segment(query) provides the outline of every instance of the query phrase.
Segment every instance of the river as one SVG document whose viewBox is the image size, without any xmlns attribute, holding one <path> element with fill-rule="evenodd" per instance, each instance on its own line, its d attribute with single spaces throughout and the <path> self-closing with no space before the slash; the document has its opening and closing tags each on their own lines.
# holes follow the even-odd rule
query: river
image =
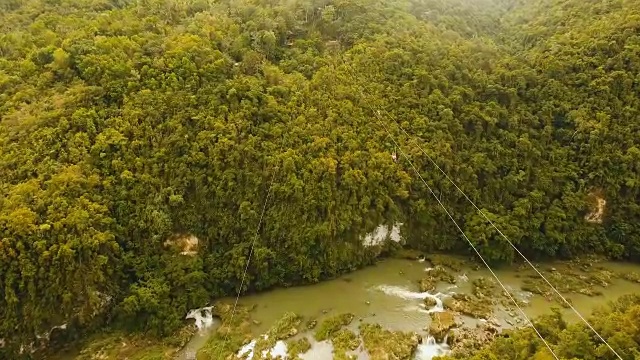
<svg viewBox="0 0 640 360">
<path fill-rule="evenodd" d="M 335 314 L 352 313 L 355 317 L 349 328 L 356 331 L 360 322 L 376 323 L 389 330 L 417 332 L 425 339 L 418 349 L 415 359 L 425 360 L 447 351 L 447 346 L 435 343 L 426 330 L 430 321 L 429 312 L 441 310 L 440 301 L 457 293 L 471 293 L 474 279 L 491 277 L 490 271 L 468 262 L 458 264 L 448 270 L 455 279 L 455 284 L 439 282 L 435 290 L 428 292 L 419 292 L 417 282 L 428 275 L 434 265 L 428 261 L 397 259 L 386 259 L 373 266 L 343 276 L 339 278 L 312 285 L 277 289 L 240 298 L 239 305 L 253 308 L 251 316 L 253 323 L 251 330 L 256 339 L 287 312 L 292 312 L 306 319 L 316 319 L 320 321 Z M 566 292 L 570 283 L 576 293 L 563 293 L 580 313 L 587 316 L 597 307 L 626 294 L 640 292 L 640 283 L 623 279 L 618 275 L 640 273 L 640 266 L 635 264 L 587 261 L 577 262 L 560 262 L 537 264 L 542 272 L 553 283 L 562 284 Z M 527 304 L 522 308 L 528 316 L 533 317 L 550 313 L 552 305 L 560 307 L 548 294 L 540 295 L 522 290 L 536 284 L 538 277 L 530 268 L 522 265 L 494 270 L 497 276 L 516 298 Z M 332 345 L 328 342 L 315 342 L 311 333 L 303 333 L 296 335 L 308 337 L 311 343 L 311 349 L 299 357 L 309 360 L 331 359 Z M 514 309 L 507 309 L 503 306 L 495 306 L 492 316 L 504 329 L 524 322 Z M 206 340 L 206 334 L 211 333 L 215 326 L 204 330 L 190 342 L 180 354 L 177 359 L 189 359 Z M 474 326 L 480 320 L 465 316 L 459 316 L 463 326 Z M 425 306 L 424 297 L 437 297 L 437 303 L 432 307 Z M 577 321 L 577 317 L 570 309 L 562 308 L 569 321 Z M 367 359 L 366 351 L 355 352 L 359 359 Z M 497 285 L 493 295 L 498 297 L 502 292 Z"/>
</svg>

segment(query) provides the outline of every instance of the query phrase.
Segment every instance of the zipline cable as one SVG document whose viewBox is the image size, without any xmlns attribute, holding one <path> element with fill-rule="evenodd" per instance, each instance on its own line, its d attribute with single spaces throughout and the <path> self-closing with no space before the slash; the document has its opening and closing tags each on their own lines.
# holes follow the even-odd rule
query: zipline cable
<svg viewBox="0 0 640 360">
<path fill-rule="evenodd" d="M 240 286 L 237 293 L 229 322 L 229 326 L 232 326 L 237 306 L 242 289 L 244 285 L 249 266 L 253 253 L 256 240 L 259 236 L 259 232 L 262 224 L 273 186 L 275 180 L 277 167 L 273 171 L 270 183 L 268 188 L 267 195 L 263 204 L 261 213 L 253 239 L 251 245 L 249 254 L 243 273 Z M 227 332 L 224 343 L 228 341 L 229 332 Z"/>
<path fill-rule="evenodd" d="M 387 136 L 394 144 L 401 154 L 410 165 L 413 170 L 427 188 L 431 194 L 433 196 L 463 237 L 468 243 L 484 264 L 501 287 L 505 293 L 522 315 L 556 360 L 560 360 L 551 347 L 538 330 L 499 278 L 471 241 L 433 190 L 424 179 L 413 163 L 402 149 L 398 143 L 393 137 L 391 133 L 378 114 L 364 96 L 362 96 L 363 101 L 371 111 L 381 127 L 385 130 Z M 355 80 L 355 75 L 351 77 Z"/>
<path fill-rule="evenodd" d="M 510 293 L 504 284 L 500 280 L 497 275 L 490 266 L 464 232 L 433 190 L 424 179 L 417 169 L 393 137 L 388 129 L 378 117 L 375 113 L 374 115 L 378 118 L 378 122 L 385 130 L 388 136 L 393 142 L 399 150 L 402 155 L 426 187 L 442 208 L 458 230 L 481 260 L 502 288 L 509 298 L 520 312 L 553 356 L 556 360 L 560 360 L 553 350 L 537 329 L 533 323 Z"/>
<path fill-rule="evenodd" d="M 488 217 L 447 174 L 433 159 L 408 133 L 392 115 L 387 111 L 383 109 L 383 110 L 387 115 L 407 137 L 409 141 L 414 143 L 428 159 L 445 177 L 464 197 L 481 215 L 509 244 L 525 261 L 553 290 L 568 306 L 593 332 L 616 356 L 618 359 L 623 360 L 622 358 L 613 348 L 595 329 L 586 319 L 552 284 L 529 260 L 497 226 Z"/>
</svg>

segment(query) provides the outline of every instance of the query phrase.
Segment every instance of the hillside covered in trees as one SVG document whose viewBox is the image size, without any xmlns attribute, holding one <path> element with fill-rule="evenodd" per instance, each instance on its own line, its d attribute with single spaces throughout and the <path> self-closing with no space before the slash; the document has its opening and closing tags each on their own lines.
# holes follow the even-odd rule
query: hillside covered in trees
<svg viewBox="0 0 640 360">
<path fill-rule="evenodd" d="M 377 113 L 486 258 L 496 264 L 517 261 L 510 246 L 485 222 L 417 147 L 421 145 L 525 254 L 540 258 L 599 253 L 613 258 L 640 259 L 640 0 L 0 0 L 0 320 L 0 335 L 6 352 L 36 341 L 56 325 L 68 324 L 69 329 L 87 329 L 107 323 L 163 336 L 179 328 L 186 311 L 228 294 L 320 281 L 371 263 L 386 249 L 363 246 L 362 238 L 381 224 L 399 224 L 407 246 L 427 251 L 469 252 L 468 246 L 405 160 L 376 119 Z M 243 290 L 239 288 L 253 238 L 257 239 Z M 180 249 L 184 239 L 197 239 L 185 256 Z M 264 217 L 257 229 L 268 196 Z"/>
</svg>

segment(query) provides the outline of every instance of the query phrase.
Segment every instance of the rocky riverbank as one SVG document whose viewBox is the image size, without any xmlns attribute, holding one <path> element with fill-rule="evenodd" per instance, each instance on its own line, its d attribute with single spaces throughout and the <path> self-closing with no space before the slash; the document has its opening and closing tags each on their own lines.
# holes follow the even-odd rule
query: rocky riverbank
<svg viewBox="0 0 640 360">
<path fill-rule="evenodd" d="M 329 359 L 383 359 L 387 358 L 428 360 L 438 355 L 449 355 L 463 358 L 485 346 L 498 337 L 507 336 L 514 329 L 527 326 L 527 322 L 511 299 L 530 317 L 549 314 L 552 306 L 560 307 L 559 299 L 553 297 L 531 270 L 521 266 L 495 270 L 509 294 L 484 270 L 460 257 L 414 255 L 409 259 L 388 259 L 376 265 L 337 279 L 309 286 L 276 290 L 241 298 L 238 307 L 233 311 L 233 299 L 219 301 L 202 310 L 189 312 L 188 329 L 220 321 L 220 326 L 203 329 L 179 354 L 176 350 L 184 341 L 170 345 L 163 342 L 127 339 L 124 335 L 112 341 L 94 341 L 77 356 L 63 359 L 118 359 L 125 355 L 130 359 L 142 359 L 150 353 L 160 359 L 200 360 L 219 359 L 229 360 L 288 359 L 322 360 Z M 606 262 L 593 258 L 561 263 L 537 264 L 547 279 L 558 286 L 569 301 L 586 314 L 603 302 L 631 292 L 640 292 L 639 266 Z M 118 343 L 137 344 L 136 352 Z"/>
</svg>

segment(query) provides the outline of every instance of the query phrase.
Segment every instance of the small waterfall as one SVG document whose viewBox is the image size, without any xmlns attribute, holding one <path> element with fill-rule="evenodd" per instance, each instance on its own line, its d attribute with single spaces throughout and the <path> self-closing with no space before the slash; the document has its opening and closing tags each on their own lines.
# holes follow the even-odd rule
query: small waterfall
<svg viewBox="0 0 640 360">
<path fill-rule="evenodd" d="M 246 359 L 252 359 L 254 354 L 254 350 L 257 341 L 254 338 L 252 341 L 247 344 L 241 347 L 237 354 L 238 357 L 242 358 L 246 357 Z"/>
<path fill-rule="evenodd" d="M 414 359 L 417 360 L 430 360 L 437 356 L 446 355 L 449 351 L 449 347 L 446 342 L 447 340 L 446 336 L 442 343 L 437 343 L 434 337 L 429 336 L 423 343 L 418 346 Z"/>
<path fill-rule="evenodd" d="M 213 323 L 213 319 L 212 310 L 213 306 L 208 306 L 210 307 L 205 307 L 189 311 L 185 317 L 185 319 L 195 319 L 195 325 L 199 331 L 210 327 Z"/>
<path fill-rule="evenodd" d="M 438 293 L 434 295 L 428 292 L 414 292 L 402 287 L 385 285 L 380 285 L 378 289 L 388 295 L 397 296 L 409 300 L 423 300 L 427 298 L 433 299 L 436 303 L 432 308 L 427 310 L 428 313 L 442 312 L 444 309 L 442 299 L 447 294 Z"/>
<path fill-rule="evenodd" d="M 237 354 L 237 357 L 241 358 L 252 359 L 254 354 L 254 349 L 256 345 L 256 341 L 254 338 L 253 340 L 247 344 L 241 347 Z"/>
<path fill-rule="evenodd" d="M 445 295 L 441 293 L 437 293 L 436 295 L 432 295 L 427 293 L 429 298 L 431 298 L 436 301 L 436 304 L 430 309 L 428 309 L 428 313 L 444 312 L 444 308 L 443 303 L 441 298 Z"/>
<path fill-rule="evenodd" d="M 288 351 L 286 343 L 282 340 L 278 340 L 273 348 L 263 351 L 260 358 L 264 359 L 268 357 L 271 358 L 275 358 L 279 357 L 282 359 L 287 359 L 287 355 Z M 237 353 L 237 357 L 242 358 L 248 360 L 252 360 L 254 357 L 254 350 L 257 342 L 254 338 L 252 341 L 242 347 Z M 264 340 L 268 339 L 268 335 L 261 335 Z"/>
<path fill-rule="evenodd" d="M 213 316 L 212 312 L 213 306 L 190 310 L 185 317 L 185 319 L 193 319 L 198 330 L 177 354 L 174 358 L 174 360 L 195 360 L 197 351 L 203 347 L 207 341 L 207 340 L 216 330 L 221 323 L 220 318 Z"/>
<path fill-rule="evenodd" d="M 281 357 L 282 359 L 286 359 L 288 350 L 285 342 L 281 340 L 279 340 L 269 352 L 269 355 L 273 358 Z M 267 352 L 263 352 L 263 357 L 265 357 Z"/>
</svg>

